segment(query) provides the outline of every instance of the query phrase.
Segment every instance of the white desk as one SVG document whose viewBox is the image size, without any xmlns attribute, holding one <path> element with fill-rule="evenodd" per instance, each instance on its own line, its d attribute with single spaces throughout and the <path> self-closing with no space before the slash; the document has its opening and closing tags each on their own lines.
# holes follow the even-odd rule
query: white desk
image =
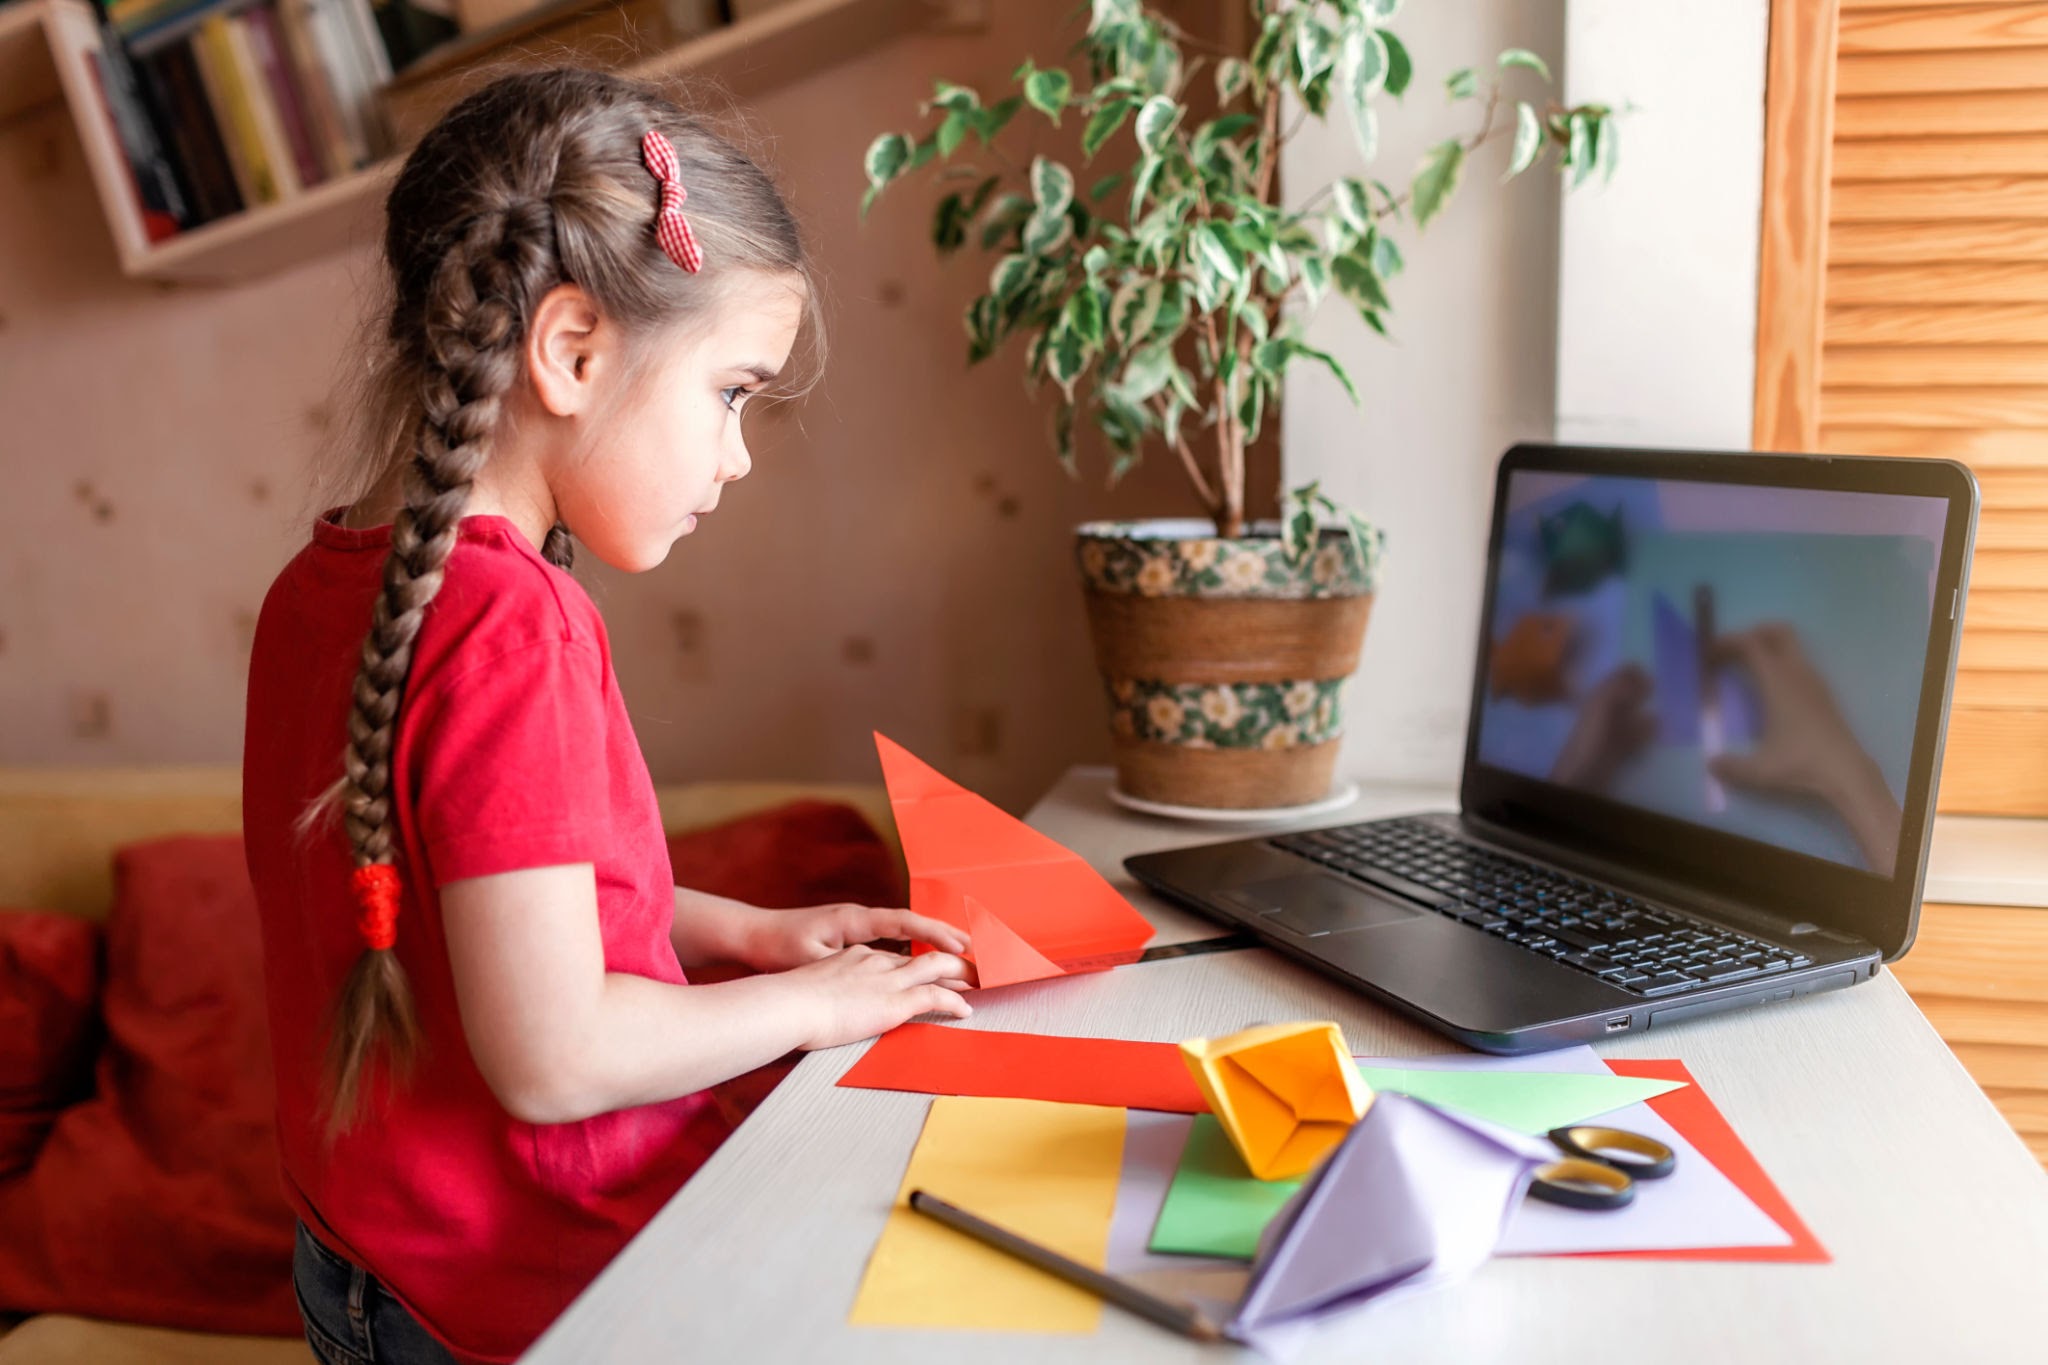
<svg viewBox="0 0 2048 1365">
<path fill-rule="evenodd" d="M 1587 1364 L 1629 1353 L 1664 1361 L 2005 1361 L 2048 1358 L 2048 1179 L 1888 973 L 1855 988 L 1601 1044 L 1605 1055 L 1682 1058 L 1836 1259 L 1827 1266 L 1540 1258 L 1494 1260 L 1464 1284 L 1376 1309 L 1371 1330 L 1350 1336 L 1354 1360 Z M 1231 1360 L 1240 1352 L 1196 1345 L 1109 1307 L 1095 1336 L 1078 1338 L 849 1327 L 845 1318 L 924 1118 L 926 1096 L 834 1088 L 863 1045 L 811 1055 L 533 1348 L 530 1362 L 1002 1362 Z M 1262 949 L 1133 964 L 1104 974 L 980 993 L 969 1027 L 1175 1041 L 1272 1019 L 1335 1018 L 1358 1053 L 1415 1054 L 1452 1050 L 1446 1041 Z M 1074 770 L 1033 810 L 1030 822 L 1091 860 L 1160 927 L 1159 943 L 1216 935 L 1218 928 L 1163 904 L 1131 883 L 1119 863 L 1129 853 L 1229 836 L 1230 831 L 1134 817 L 1109 803 L 1105 771 Z M 1380 789 L 1335 821 L 1449 804 L 1447 794 Z"/>
</svg>

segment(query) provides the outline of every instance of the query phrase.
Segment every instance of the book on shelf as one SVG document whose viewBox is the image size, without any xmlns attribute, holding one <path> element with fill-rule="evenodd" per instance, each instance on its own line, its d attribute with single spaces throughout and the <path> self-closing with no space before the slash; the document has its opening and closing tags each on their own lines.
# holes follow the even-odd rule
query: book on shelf
<svg viewBox="0 0 2048 1365">
<path fill-rule="evenodd" d="M 390 60 L 368 0 L 100 0 L 101 34 L 93 69 L 130 170 L 146 238 L 151 242 L 250 208 L 289 200 L 312 187 L 359 170 L 386 156 L 392 145 L 376 95 L 391 76 Z"/>
</svg>

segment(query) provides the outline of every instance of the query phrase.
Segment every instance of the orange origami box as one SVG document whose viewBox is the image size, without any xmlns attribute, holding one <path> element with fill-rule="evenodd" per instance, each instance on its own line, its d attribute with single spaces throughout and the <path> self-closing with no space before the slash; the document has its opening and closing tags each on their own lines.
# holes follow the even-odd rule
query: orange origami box
<svg viewBox="0 0 2048 1365">
<path fill-rule="evenodd" d="M 961 928 L 969 935 L 977 986 L 985 988 L 1103 969 L 1136 960 L 1155 930 L 1092 866 L 1065 847 L 948 779 L 878 732 L 875 739 L 910 878 L 910 909 Z"/>
<path fill-rule="evenodd" d="M 1293 1179 L 1313 1169 L 1343 1138 L 1370 1105 L 1373 1093 L 1361 1076 L 1337 1025 L 1329 1021 L 1257 1026 L 1222 1038 L 1190 1040 L 1181 1044 L 1181 1054 L 1202 1093 L 1252 1175 L 1261 1180 Z"/>
</svg>

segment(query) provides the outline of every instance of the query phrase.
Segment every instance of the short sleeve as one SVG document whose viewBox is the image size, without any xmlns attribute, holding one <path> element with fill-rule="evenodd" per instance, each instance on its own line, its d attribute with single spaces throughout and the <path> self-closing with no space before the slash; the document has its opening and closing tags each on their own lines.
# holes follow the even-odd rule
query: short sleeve
<svg viewBox="0 0 2048 1365">
<path fill-rule="evenodd" d="M 547 639 L 509 650 L 436 684 L 421 695 L 404 762 L 412 772 L 415 822 L 433 885 L 528 868 L 599 861 L 610 816 L 607 736 L 609 671 L 599 650 L 571 639 Z"/>
</svg>

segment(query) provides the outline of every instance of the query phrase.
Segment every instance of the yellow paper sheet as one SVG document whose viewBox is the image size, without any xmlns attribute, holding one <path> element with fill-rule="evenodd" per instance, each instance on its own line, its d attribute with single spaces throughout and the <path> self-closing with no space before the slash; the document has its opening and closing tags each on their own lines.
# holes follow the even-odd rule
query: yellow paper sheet
<svg viewBox="0 0 2048 1365">
<path fill-rule="evenodd" d="M 908 1208 L 907 1194 L 917 1187 L 1089 1266 L 1103 1268 L 1115 1204 L 1125 1129 L 1125 1110 L 1022 1099 L 942 1096 L 934 1100 L 885 1228 L 868 1265 L 849 1320 L 860 1325 L 917 1326 L 1083 1334 L 1100 1325 L 1100 1299 Z"/>
</svg>

